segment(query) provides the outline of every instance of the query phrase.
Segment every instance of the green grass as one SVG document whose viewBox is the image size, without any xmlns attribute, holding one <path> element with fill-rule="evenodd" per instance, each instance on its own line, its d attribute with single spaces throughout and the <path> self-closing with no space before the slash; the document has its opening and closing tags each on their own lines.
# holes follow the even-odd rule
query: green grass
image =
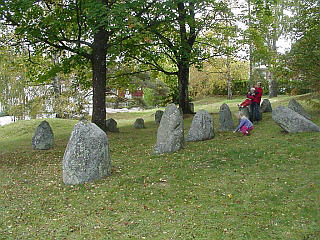
<svg viewBox="0 0 320 240">
<path fill-rule="evenodd" d="M 40 120 L 20 121 L 0 128 L 0 239 L 302 239 L 320 239 L 320 150 L 320 133 L 285 134 L 273 121 L 270 113 L 264 114 L 262 122 L 255 126 L 251 136 L 246 137 L 228 132 L 215 132 L 215 138 L 208 141 L 187 143 L 185 148 L 176 153 L 157 155 L 153 154 L 157 128 L 153 120 L 155 110 L 136 113 L 122 113 L 107 115 L 118 121 L 121 133 L 108 133 L 113 168 L 111 176 L 95 182 L 74 186 L 64 185 L 62 181 L 62 158 L 71 132 L 76 121 L 53 119 L 48 120 L 53 129 L 55 137 L 54 149 L 46 151 L 36 151 L 31 149 L 31 137 Z M 208 98 L 195 102 L 195 109 L 207 109 L 214 117 L 215 129 L 218 129 L 218 113 L 220 105 L 226 101 L 234 112 L 240 98 L 231 101 L 220 98 Z M 146 122 L 146 129 L 133 129 L 132 124 L 137 117 L 143 117 Z M 271 100 L 273 107 L 280 104 L 287 105 L 289 97 L 284 96 Z M 185 117 L 185 135 L 188 132 L 192 119 L 190 115 Z M 311 112 L 315 123 L 320 124 L 320 112 Z"/>
</svg>

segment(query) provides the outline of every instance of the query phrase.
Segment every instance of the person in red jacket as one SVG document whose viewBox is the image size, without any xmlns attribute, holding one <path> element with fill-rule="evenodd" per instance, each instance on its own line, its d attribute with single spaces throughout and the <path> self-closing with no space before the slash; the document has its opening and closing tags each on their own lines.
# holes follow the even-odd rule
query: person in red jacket
<svg viewBox="0 0 320 240">
<path fill-rule="evenodd" d="M 260 116 L 259 112 L 259 108 L 263 92 L 263 90 L 261 86 L 261 82 L 258 82 L 255 87 L 255 93 L 254 97 L 250 106 L 250 121 L 253 122 L 253 116 L 255 116 L 255 120 L 258 122 L 260 120 L 259 116 Z"/>
<path fill-rule="evenodd" d="M 239 109 L 240 108 L 243 108 L 247 106 L 251 105 L 252 102 L 254 98 L 255 94 L 255 88 L 251 88 L 247 95 L 247 97 L 242 103 L 238 104 Z"/>
</svg>

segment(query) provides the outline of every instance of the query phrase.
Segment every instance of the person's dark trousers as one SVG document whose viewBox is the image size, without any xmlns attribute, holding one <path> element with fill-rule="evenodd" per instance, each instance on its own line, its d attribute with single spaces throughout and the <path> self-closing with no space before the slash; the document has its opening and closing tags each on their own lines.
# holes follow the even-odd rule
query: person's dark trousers
<svg viewBox="0 0 320 240">
<path fill-rule="evenodd" d="M 256 102 L 252 102 L 252 104 L 250 106 L 250 117 L 249 117 L 251 122 L 253 122 L 254 118 L 253 120 L 253 116 L 255 116 L 255 120 L 258 121 L 259 121 L 259 104 Z"/>
</svg>

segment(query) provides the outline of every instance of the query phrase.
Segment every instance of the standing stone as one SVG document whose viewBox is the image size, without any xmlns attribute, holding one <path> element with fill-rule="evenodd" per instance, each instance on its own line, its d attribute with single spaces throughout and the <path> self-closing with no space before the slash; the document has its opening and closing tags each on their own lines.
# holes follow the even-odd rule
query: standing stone
<svg viewBox="0 0 320 240">
<path fill-rule="evenodd" d="M 308 119 L 311 120 L 311 115 L 307 113 L 300 103 L 295 100 L 296 99 L 291 99 L 289 102 L 288 107 L 294 111 L 298 113 Z"/>
<path fill-rule="evenodd" d="M 232 118 L 232 114 L 228 105 L 224 103 L 220 106 L 219 117 L 219 131 L 233 131 L 234 129 L 234 123 Z"/>
<path fill-rule="evenodd" d="M 161 120 L 162 117 L 164 112 L 161 110 L 157 110 L 155 114 L 155 122 L 156 124 L 160 124 Z"/>
<path fill-rule="evenodd" d="M 119 128 L 117 128 L 117 122 L 112 118 L 110 118 L 106 120 L 106 130 L 110 132 L 119 132 Z"/>
<path fill-rule="evenodd" d="M 75 125 L 65 151 L 62 164 L 63 172 L 63 182 L 66 184 L 78 184 L 103 178 L 111 174 L 111 162 L 107 134 L 93 123 L 87 122 L 80 122 Z"/>
<path fill-rule="evenodd" d="M 261 104 L 261 112 L 263 113 L 268 112 L 272 112 L 272 107 L 270 102 L 269 99 L 264 99 Z"/>
<path fill-rule="evenodd" d="M 32 145 L 33 149 L 38 150 L 47 150 L 53 147 L 54 139 L 53 131 L 52 130 L 48 122 L 46 121 L 42 121 L 38 126 L 32 138 Z"/>
<path fill-rule="evenodd" d="M 145 128 L 144 121 L 142 118 L 138 118 L 138 120 L 137 118 L 133 126 L 135 129 L 141 129 Z"/>
<path fill-rule="evenodd" d="M 214 136 L 214 129 L 212 116 L 205 110 L 199 110 L 194 117 L 186 140 L 189 141 L 199 141 L 212 139 Z"/>
<path fill-rule="evenodd" d="M 184 129 L 183 118 L 180 112 L 174 104 L 169 104 L 166 108 L 163 114 L 157 133 L 157 139 L 156 144 L 154 148 L 154 152 L 158 154 L 179 151 L 184 145 Z"/>
<path fill-rule="evenodd" d="M 287 132 L 289 133 L 308 132 L 318 132 L 320 131 L 320 127 L 315 124 L 306 118 L 289 108 L 283 106 L 279 106 L 273 110 L 272 115 L 273 120 L 283 129 Z"/>
<path fill-rule="evenodd" d="M 241 108 L 240 107 L 239 112 L 241 112 L 245 115 L 243 116 L 247 116 L 245 117 L 249 119 L 250 118 L 250 114 L 249 107 L 243 107 L 245 108 Z"/>
</svg>

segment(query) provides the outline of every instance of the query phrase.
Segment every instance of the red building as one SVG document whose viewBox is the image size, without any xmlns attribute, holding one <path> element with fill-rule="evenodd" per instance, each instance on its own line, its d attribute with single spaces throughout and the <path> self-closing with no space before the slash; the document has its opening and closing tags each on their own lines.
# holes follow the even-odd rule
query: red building
<svg viewBox="0 0 320 240">
<path fill-rule="evenodd" d="M 127 91 L 118 90 L 118 95 L 121 97 L 129 99 L 134 98 L 142 98 L 143 96 L 143 90 L 140 88 L 134 91 L 126 90 Z"/>
</svg>

